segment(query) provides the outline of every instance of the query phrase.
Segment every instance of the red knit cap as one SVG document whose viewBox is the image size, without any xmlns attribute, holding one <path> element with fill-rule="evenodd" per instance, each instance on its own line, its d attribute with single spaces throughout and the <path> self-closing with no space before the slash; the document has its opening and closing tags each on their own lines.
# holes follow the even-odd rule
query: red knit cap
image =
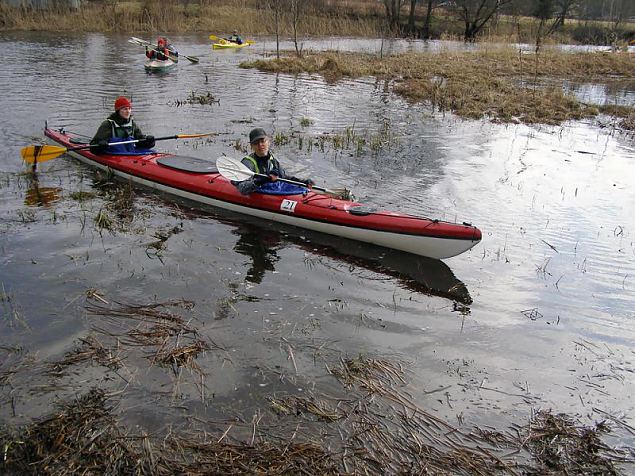
<svg viewBox="0 0 635 476">
<path fill-rule="evenodd" d="M 119 96 L 114 103 L 115 111 L 119 111 L 122 108 L 126 107 L 131 108 L 131 102 L 126 97 L 122 96 Z"/>
</svg>

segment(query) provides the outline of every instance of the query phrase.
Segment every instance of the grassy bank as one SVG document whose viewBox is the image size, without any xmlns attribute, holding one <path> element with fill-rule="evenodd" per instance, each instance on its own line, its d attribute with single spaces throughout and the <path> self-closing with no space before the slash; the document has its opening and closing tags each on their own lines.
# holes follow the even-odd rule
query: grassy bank
<svg viewBox="0 0 635 476">
<path fill-rule="evenodd" d="M 38 10 L 0 6 L 0 29 L 5 30 L 112 32 L 146 31 L 228 33 L 235 29 L 249 35 L 270 35 L 275 33 L 273 18 L 274 12 L 263 3 L 253 0 L 202 0 L 198 2 L 175 3 L 158 0 L 144 0 L 129 2 L 91 2 L 76 10 L 60 9 Z M 307 2 L 298 24 L 300 34 L 309 36 L 331 35 L 380 36 L 384 18 L 374 9 L 366 10 L 352 6 L 348 8 L 315 8 L 312 2 Z M 293 30 L 290 15 L 285 10 L 281 14 L 280 33 L 290 35 Z"/>
<path fill-rule="evenodd" d="M 162 0 L 142 0 L 138 1 L 85 1 L 79 10 L 56 8 L 45 10 L 0 6 L 0 30 L 82 31 L 119 32 L 141 31 L 186 32 L 227 32 L 237 29 L 249 35 L 275 35 L 274 12 L 268 3 L 255 0 L 204 0 L 181 2 L 169 2 Z M 402 7 L 400 24 L 389 31 L 383 2 L 371 0 L 303 0 L 297 25 L 300 37 L 333 36 L 401 37 L 407 33 L 408 5 Z M 635 33 L 635 24 L 624 23 L 619 25 L 603 22 L 569 20 L 564 27 L 544 41 L 566 43 L 605 44 L 622 44 Z M 499 15 L 485 25 L 479 40 L 503 42 L 523 42 L 534 43 L 540 31 L 537 19 L 519 16 Z M 434 9 L 431 20 L 430 33 L 432 39 L 463 39 L 465 24 L 453 13 L 441 7 Z M 287 7 L 280 10 L 280 35 L 293 36 L 292 16 Z M 425 3 L 419 3 L 415 12 L 415 37 L 421 30 L 425 20 Z"/>
<path fill-rule="evenodd" d="M 242 67 L 274 72 L 320 74 L 330 82 L 347 77 L 373 76 L 394 80 L 394 91 L 410 101 L 430 103 L 438 111 L 451 111 L 461 117 L 476 119 L 486 117 L 496 121 L 555 124 L 568 120 L 594 116 L 602 112 L 629 119 L 631 125 L 635 107 L 605 107 L 584 104 L 562 91 L 562 80 L 572 81 L 610 83 L 632 79 L 635 75 L 635 63 L 628 53 L 607 54 L 597 53 L 572 54 L 555 51 L 545 51 L 539 54 L 522 54 L 510 48 L 476 52 L 410 53 L 382 58 L 374 55 L 350 54 L 332 52 L 307 54 L 302 57 L 289 57 L 243 63 Z"/>
</svg>

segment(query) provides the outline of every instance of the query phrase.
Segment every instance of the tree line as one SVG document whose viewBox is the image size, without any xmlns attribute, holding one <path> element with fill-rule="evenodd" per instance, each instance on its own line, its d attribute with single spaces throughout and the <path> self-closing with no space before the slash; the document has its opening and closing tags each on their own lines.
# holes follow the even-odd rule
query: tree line
<svg viewBox="0 0 635 476">
<path fill-rule="evenodd" d="M 606 22 L 615 29 L 622 24 L 635 21 L 635 0 L 630 0 L 382 0 L 388 25 L 391 31 L 427 39 L 431 37 L 431 24 L 435 10 L 440 9 L 452 15 L 464 25 L 463 36 L 466 41 L 474 41 L 488 23 L 500 15 L 534 18 L 544 26 L 543 33 L 547 35 L 563 29 L 568 20 L 589 21 L 599 21 Z"/>
</svg>

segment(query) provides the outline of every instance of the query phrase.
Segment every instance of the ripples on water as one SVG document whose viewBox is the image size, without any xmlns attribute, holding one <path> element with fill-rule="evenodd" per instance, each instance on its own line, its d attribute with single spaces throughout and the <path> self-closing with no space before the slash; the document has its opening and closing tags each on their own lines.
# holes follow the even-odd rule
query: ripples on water
<svg viewBox="0 0 635 476">
<path fill-rule="evenodd" d="M 575 341 L 591 342 L 623 369 L 598 393 L 586 393 L 583 400 L 617 411 L 633 411 L 632 401 L 618 396 L 632 393 L 635 286 L 635 193 L 629 179 L 635 174 L 633 138 L 583 121 L 557 127 L 489 124 L 435 113 L 427 105 L 410 105 L 390 93 L 390 84 L 370 77 L 328 84 L 315 75 L 273 75 L 238 68 L 238 63 L 276 47 L 267 38 L 244 50 L 213 52 L 206 37 L 176 36 L 172 39 L 182 53 L 202 58 L 197 66 L 182 59 L 177 70 L 165 75 L 147 75 L 143 69 L 143 49 L 126 42 L 127 37 L 95 35 L 4 34 L 0 41 L 3 53 L 1 139 L 2 283 L 31 325 L 30 337 L 3 330 L 9 342 L 33 341 L 47 354 L 55 354 L 84 330 L 79 318 L 64 310 L 89 286 L 95 285 L 122 300 L 141 301 L 150 296 L 189 297 L 208 307 L 227 295 L 227 283 L 244 283 L 249 293 L 269 296 L 262 302 L 237 304 L 247 327 L 255 311 L 301 310 L 325 317 L 322 332 L 345 342 L 352 351 L 402 353 L 415 361 L 419 379 L 446 380 L 443 362 L 467 357 L 488 374 L 492 386 L 512 392 L 512 381 L 528 381 L 545 404 L 581 412 L 580 400 L 565 388 L 578 385 L 584 365 Z M 43 165 L 37 185 L 20 176 L 19 148 L 42 140 L 43 121 L 91 136 L 118 94 L 132 95 L 135 114 L 144 131 L 155 135 L 211 131 L 219 133 L 212 141 L 161 142 L 160 149 L 213 159 L 222 154 L 241 156 L 235 145 L 245 145 L 249 129 L 256 126 L 295 137 L 276 150 L 289 168 L 317 178 L 319 184 L 351 186 L 361 201 L 401 211 L 472 223 L 484 230 L 484 242 L 468 253 L 431 267 L 418 261 L 419 276 L 400 257 L 385 274 L 369 256 L 352 259 L 351 249 L 327 254 L 319 236 L 255 223 L 256 231 L 244 228 L 242 218 L 213 211 L 183 217 L 188 205 L 175 206 L 149 193 L 136 198 L 139 210 L 132 233 L 98 233 L 91 220 L 103 198 L 85 205 L 69 198 L 71 190 L 93 190 L 91 171 L 65 158 Z M 308 40 L 305 47 L 395 52 L 406 49 L 454 47 L 448 44 L 399 41 L 382 45 L 381 40 Z M 413 279 L 435 288 L 442 274 L 445 284 L 464 284 L 474 301 L 465 317 L 454 312 L 450 300 L 412 287 Z M 184 232 L 170 239 L 164 261 L 149 257 L 143 246 L 159 228 L 184 223 Z M 344 134 L 347 128 L 367 141 L 360 155 L 353 146 L 342 150 L 318 146 L 320 135 Z M 603 85 L 571 87 L 584 97 L 633 103 L 633 91 L 605 91 Z M 216 96 L 220 104 L 174 106 L 192 93 Z M 384 324 L 384 331 L 366 329 L 358 319 L 362 313 Z M 372 139 L 382 143 L 376 153 L 367 149 Z M 324 302 L 346 303 L 340 310 Z M 480 412 L 465 404 L 466 414 Z M 235 345 L 236 334 L 224 336 Z M 305 140 L 298 151 L 298 136 Z"/>
</svg>

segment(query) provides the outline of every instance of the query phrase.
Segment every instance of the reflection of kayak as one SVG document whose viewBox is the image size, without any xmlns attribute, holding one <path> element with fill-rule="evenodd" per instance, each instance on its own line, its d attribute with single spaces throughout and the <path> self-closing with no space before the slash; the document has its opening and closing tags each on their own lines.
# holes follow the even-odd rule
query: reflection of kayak
<svg viewBox="0 0 635 476">
<path fill-rule="evenodd" d="M 301 235 L 288 233 L 284 233 L 284 239 L 292 242 L 308 253 L 327 257 L 346 264 L 342 267 L 351 272 L 351 266 L 392 277 L 404 288 L 415 292 L 447 298 L 465 304 L 472 304 L 472 299 L 464 283 L 457 278 L 449 267 L 442 261 L 421 256 L 417 256 L 392 249 L 378 247 L 364 243 L 341 239 L 321 234 L 305 232 Z M 261 230 L 260 237 L 265 234 Z"/>
<path fill-rule="evenodd" d="M 227 218 L 220 212 L 214 217 L 236 229 L 231 232 L 240 237 L 232 249 L 250 258 L 249 267 L 245 274 L 245 280 L 254 283 L 260 283 L 267 272 L 273 272 L 279 259 L 280 250 L 289 247 L 297 247 L 305 253 L 305 261 L 311 262 L 311 270 L 320 262 L 325 267 L 342 273 L 356 275 L 362 279 L 379 280 L 391 279 L 400 287 L 409 291 L 446 298 L 467 305 L 472 304 L 472 299 L 464 283 L 459 280 L 448 266 L 442 261 L 356 241 L 349 240 L 301 229 L 285 228 L 271 228 L 254 218 L 247 217 L 239 223 L 231 215 Z M 199 216 L 198 212 L 190 210 L 186 216 L 195 218 Z M 328 258 L 326 262 L 320 258 Z"/>
<path fill-rule="evenodd" d="M 176 66 L 176 62 L 170 59 L 164 60 L 160 60 L 155 59 L 151 60 L 147 60 L 144 64 L 145 71 L 152 72 L 162 72 L 167 71 L 172 69 Z"/>
<path fill-rule="evenodd" d="M 240 44 L 223 39 L 221 39 L 214 43 L 213 44 L 213 49 L 237 49 L 245 47 L 250 45 L 252 43 L 248 41 L 241 44 Z"/>
<path fill-rule="evenodd" d="M 88 164 L 111 170 L 117 175 L 144 185 L 198 202 L 261 218 L 338 236 L 439 259 L 455 256 L 468 250 L 481 241 L 481 231 L 468 224 L 458 224 L 409 215 L 372 209 L 355 202 L 337 199 L 314 191 L 292 195 L 272 195 L 255 193 L 243 197 L 229 180 L 219 174 L 214 163 L 204 159 L 157 153 L 129 156 L 124 155 L 94 154 L 87 149 L 73 151 L 68 153 Z M 74 147 L 71 134 L 46 128 L 45 135 L 63 147 Z"/>
</svg>

